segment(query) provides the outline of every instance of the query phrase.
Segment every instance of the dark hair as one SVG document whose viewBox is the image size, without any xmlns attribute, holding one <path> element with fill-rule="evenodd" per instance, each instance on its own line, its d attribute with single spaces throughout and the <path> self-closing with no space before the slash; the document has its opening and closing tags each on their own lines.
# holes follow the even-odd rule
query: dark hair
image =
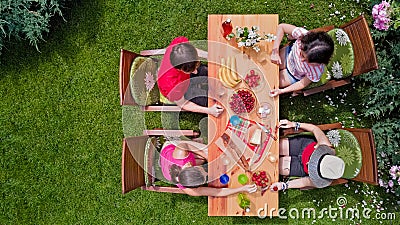
<svg viewBox="0 0 400 225">
<path fill-rule="evenodd" d="M 173 67 L 177 69 L 181 70 L 185 72 L 192 72 L 197 68 L 199 61 L 200 63 L 197 51 L 195 47 L 189 43 L 185 42 L 186 43 L 181 43 L 174 46 L 170 54 L 170 60 Z"/>
<path fill-rule="evenodd" d="M 311 32 L 313 31 L 309 32 L 301 39 L 302 49 L 305 53 L 307 57 L 307 59 L 309 63 L 313 63 L 328 64 L 330 59 L 333 54 L 334 50 L 334 43 L 331 37 L 325 32 Z"/>
<path fill-rule="evenodd" d="M 195 166 L 182 169 L 178 166 L 174 164 L 173 164 L 170 169 L 171 181 L 175 184 L 179 183 L 183 186 L 188 187 L 197 187 L 206 183 L 207 179 L 201 171 L 199 166 Z M 178 177 L 179 181 L 176 178 Z"/>
</svg>

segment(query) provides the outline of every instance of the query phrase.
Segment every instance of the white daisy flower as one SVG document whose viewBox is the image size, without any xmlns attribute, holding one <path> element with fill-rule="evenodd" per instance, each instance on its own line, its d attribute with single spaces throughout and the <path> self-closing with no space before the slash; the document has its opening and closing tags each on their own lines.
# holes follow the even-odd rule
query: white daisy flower
<svg viewBox="0 0 400 225">
<path fill-rule="evenodd" d="M 333 63 L 332 69 L 333 77 L 337 79 L 341 79 L 343 76 L 342 68 L 339 62 L 338 63 L 337 61 Z"/>
<path fill-rule="evenodd" d="M 276 36 L 270 33 L 269 33 L 265 35 L 266 41 L 271 42 L 275 40 L 276 38 Z"/>
<path fill-rule="evenodd" d="M 245 43 L 243 42 L 238 42 L 238 47 L 243 47 Z"/>
<path fill-rule="evenodd" d="M 340 144 L 341 136 L 338 130 L 332 130 L 327 133 L 327 136 L 329 140 L 334 147 L 336 147 Z"/>
<path fill-rule="evenodd" d="M 257 33 L 251 30 L 250 29 L 248 36 L 248 38 L 252 39 L 257 38 Z"/>
<path fill-rule="evenodd" d="M 154 76 L 149 72 L 146 72 L 144 81 L 145 81 L 146 90 L 148 91 L 152 90 L 155 84 Z"/>
<path fill-rule="evenodd" d="M 348 42 L 350 42 L 348 35 L 342 30 L 338 29 L 337 31 L 336 29 L 335 35 L 336 33 L 336 38 L 338 42 L 341 46 L 343 46 L 347 45 Z"/>
<path fill-rule="evenodd" d="M 236 36 L 240 37 L 242 33 L 243 34 L 244 33 L 244 29 L 240 27 L 236 27 Z"/>
</svg>

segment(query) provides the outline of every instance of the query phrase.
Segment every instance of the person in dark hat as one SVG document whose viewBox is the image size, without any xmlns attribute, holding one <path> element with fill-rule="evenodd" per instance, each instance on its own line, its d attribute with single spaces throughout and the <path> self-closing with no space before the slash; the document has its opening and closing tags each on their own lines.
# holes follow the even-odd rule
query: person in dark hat
<svg viewBox="0 0 400 225">
<path fill-rule="evenodd" d="M 332 146 L 328 138 L 321 129 L 314 125 L 306 123 L 292 122 L 288 120 L 282 120 L 278 123 L 280 128 L 293 128 L 297 130 L 300 128 L 312 132 L 314 136 L 306 135 L 298 135 L 293 137 L 280 139 L 279 148 L 280 152 L 279 171 L 280 175 L 299 177 L 301 178 L 291 180 L 287 182 L 276 182 L 271 185 L 271 191 L 285 190 L 291 188 L 301 188 L 310 187 L 323 188 L 329 186 L 333 180 L 340 178 L 344 172 L 345 164 L 343 160 L 335 155 L 335 151 Z"/>
</svg>

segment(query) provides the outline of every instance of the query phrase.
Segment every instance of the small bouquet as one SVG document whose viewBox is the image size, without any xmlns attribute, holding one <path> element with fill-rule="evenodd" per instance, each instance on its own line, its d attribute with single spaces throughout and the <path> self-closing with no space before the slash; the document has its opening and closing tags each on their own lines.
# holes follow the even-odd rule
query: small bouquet
<svg viewBox="0 0 400 225">
<path fill-rule="evenodd" d="M 400 18 L 395 18 L 396 15 L 397 17 L 400 13 L 400 7 L 397 7 L 395 2 L 390 3 L 390 1 L 388 2 L 384 0 L 379 4 L 374 5 L 372 10 L 372 14 L 374 21 L 374 27 L 378 29 L 379 30 L 383 30 L 387 31 L 388 30 L 390 25 L 394 23 L 394 28 L 397 29 L 400 25 Z"/>
<path fill-rule="evenodd" d="M 262 37 L 258 32 L 260 27 L 256 26 L 252 26 L 251 28 L 245 27 L 240 27 L 236 26 L 235 31 L 235 33 L 233 32 L 226 37 L 229 39 L 234 38 L 235 36 L 238 47 L 243 47 L 252 48 L 257 52 L 261 51 L 259 46 L 258 45 L 258 41 L 259 43 L 262 39 L 263 40 L 270 42 L 276 39 L 276 38 L 277 37 L 272 34 L 267 34 Z"/>
</svg>

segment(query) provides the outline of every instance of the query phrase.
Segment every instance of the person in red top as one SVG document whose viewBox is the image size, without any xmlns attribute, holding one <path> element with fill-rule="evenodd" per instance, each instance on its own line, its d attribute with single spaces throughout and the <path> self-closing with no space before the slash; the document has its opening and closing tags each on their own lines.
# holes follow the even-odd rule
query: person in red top
<svg viewBox="0 0 400 225">
<path fill-rule="evenodd" d="M 297 90 L 301 90 L 313 82 L 318 82 L 320 79 L 334 51 L 334 43 L 331 37 L 325 32 L 317 32 L 309 31 L 303 28 L 288 24 L 278 24 L 276 37 L 271 55 L 271 62 L 279 65 L 280 72 L 279 75 L 279 89 L 271 90 L 270 96 L 274 97 L 280 94 L 292 92 Z M 289 34 L 288 39 L 295 39 L 294 43 L 284 48 L 279 49 L 280 44 L 284 34 Z"/>
<path fill-rule="evenodd" d="M 298 188 L 311 187 L 322 188 L 330 185 L 334 179 L 338 179 L 343 175 L 345 166 L 344 161 L 335 155 L 335 151 L 332 146 L 328 138 L 320 128 L 312 124 L 293 122 L 286 120 L 281 120 L 279 123 L 279 127 L 284 128 L 295 128 L 297 131 L 300 127 L 305 130 L 313 133 L 314 137 L 307 135 L 300 135 L 289 138 L 280 139 L 279 148 L 280 153 L 279 170 L 280 175 L 289 176 L 302 177 L 300 178 L 291 180 L 285 183 L 283 182 L 276 182 L 271 185 L 271 191 L 284 190 L 290 188 Z"/>
<path fill-rule="evenodd" d="M 208 73 L 207 66 L 201 64 L 199 58 L 199 53 L 202 58 L 207 58 L 207 52 L 195 48 L 186 37 L 181 36 L 174 39 L 166 49 L 158 73 L 158 86 L 161 93 L 163 95 L 170 101 L 174 102 L 183 109 L 189 111 L 209 114 L 218 117 L 223 112 L 223 108 L 218 104 L 208 107 L 207 89 L 202 88 L 207 85 Z"/>
</svg>

